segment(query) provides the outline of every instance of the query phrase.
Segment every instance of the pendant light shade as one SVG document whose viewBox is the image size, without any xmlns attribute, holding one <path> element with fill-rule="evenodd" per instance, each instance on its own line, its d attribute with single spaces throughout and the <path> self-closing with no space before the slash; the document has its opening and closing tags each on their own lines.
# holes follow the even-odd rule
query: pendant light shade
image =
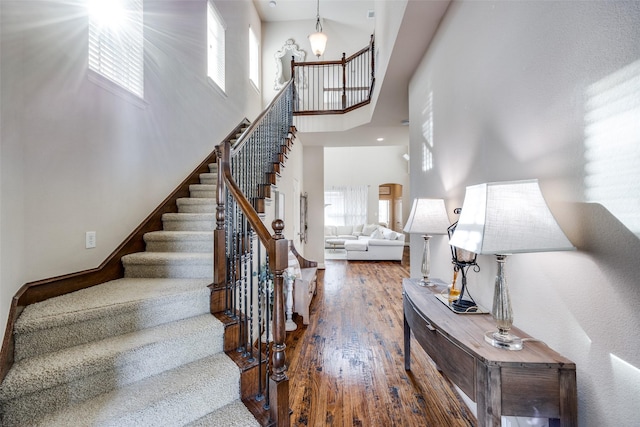
<svg viewBox="0 0 640 427">
<path fill-rule="evenodd" d="M 319 57 L 323 55 L 325 50 L 328 37 L 324 33 L 320 31 L 312 34 L 308 36 L 313 54 L 319 58 Z"/>
<path fill-rule="evenodd" d="M 328 37 L 322 31 L 322 26 L 320 22 L 319 7 L 319 0 L 317 0 L 316 32 L 308 36 L 313 54 L 319 58 L 319 57 L 323 55 L 325 50 Z"/>
</svg>

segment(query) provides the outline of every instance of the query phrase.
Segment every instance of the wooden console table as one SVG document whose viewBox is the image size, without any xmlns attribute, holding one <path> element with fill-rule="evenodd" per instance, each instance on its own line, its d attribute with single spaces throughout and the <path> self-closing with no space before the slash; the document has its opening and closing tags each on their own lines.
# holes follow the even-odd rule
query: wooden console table
<svg viewBox="0 0 640 427">
<path fill-rule="evenodd" d="M 411 332 L 443 373 L 477 404 L 478 425 L 496 427 L 501 425 L 501 415 L 548 418 L 551 426 L 577 426 L 577 401 L 575 364 L 551 349 L 543 343 L 535 341 L 526 341 L 522 350 L 512 351 L 496 348 L 485 342 L 484 332 L 496 329 L 491 314 L 456 314 L 436 298 L 435 294 L 443 291 L 445 286 L 421 287 L 417 283 L 420 279 L 403 279 L 405 369 L 410 371 L 410 350 Z M 523 338 L 530 338 L 527 334 L 514 327 L 513 333 Z"/>
</svg>

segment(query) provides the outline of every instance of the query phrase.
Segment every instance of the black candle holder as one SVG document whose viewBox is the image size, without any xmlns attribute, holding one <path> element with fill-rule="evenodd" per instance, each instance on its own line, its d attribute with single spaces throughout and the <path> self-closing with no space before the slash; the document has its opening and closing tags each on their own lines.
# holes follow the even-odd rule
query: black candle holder
<svg viewBox="0 0 640 427">
<path fill-rule="evenodd" d="M 450 245 L 452 256 L 452 262 L 454 266 L 454 271 L 459 271 L 461 274 L 461 290 L 458 298 L 451 302 L 450 306 L 453 311 L 459 313 L 473 313 L 479 310 L 473 298 L 468 294 L 467 285 L 467 272 L 472 267 L 474 272 L 479 272 L 480 268 L 476 262 L 477 254 Z M 457 221 L 447 228 L 447 232 L 450 240 L 454 232 L 458 222 Z M 459 215 L 462 208 L 457 208 L 453 210 L 455 214 Z M 465 299 L 465 291 L 470 299 Z"/>
</svg>

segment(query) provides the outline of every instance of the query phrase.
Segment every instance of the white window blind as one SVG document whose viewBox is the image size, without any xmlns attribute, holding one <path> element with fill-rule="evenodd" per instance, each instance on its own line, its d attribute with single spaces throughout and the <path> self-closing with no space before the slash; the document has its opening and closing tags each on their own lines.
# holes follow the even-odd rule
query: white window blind
<svg viewBox="0 0 640 427">
<path fill-rule="evenodd" d="M 124 0 L 118 1 L 110 0 L 94 0 L 94 3 L 102 3 L 89 12 L 89 39 L 88 68 L 141 98 L 145 97 L 144 94 L 143 0 Z"/>
<path fill-rule="evenodd" d="M 208 31 L 208 75 L 224 93 L 225 90 L 225 32 L 226 28 L 224 22 L 211 1 L 208 1 L 208 17 L 207 21 Z"/>
<path fill-rule="evenodd" d="M 260 88 L 259 81 L 259 42 L 253 28 L 249 27 L 249 43 L 250 65 L 250 79 L 258 90 Z"/>
</svg>

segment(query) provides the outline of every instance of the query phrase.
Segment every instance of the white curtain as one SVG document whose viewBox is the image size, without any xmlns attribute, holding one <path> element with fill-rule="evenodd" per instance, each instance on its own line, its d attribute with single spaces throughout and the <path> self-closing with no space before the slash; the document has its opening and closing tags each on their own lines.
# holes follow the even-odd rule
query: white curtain
<svg viewBox="0 0 640 427">
<path fill-rule="evenodd" d="M 334 186 L 325 191 L 325 225 L 350 225 L 365 224 L 367 220 L 368 186 Z"/>
</svg>

